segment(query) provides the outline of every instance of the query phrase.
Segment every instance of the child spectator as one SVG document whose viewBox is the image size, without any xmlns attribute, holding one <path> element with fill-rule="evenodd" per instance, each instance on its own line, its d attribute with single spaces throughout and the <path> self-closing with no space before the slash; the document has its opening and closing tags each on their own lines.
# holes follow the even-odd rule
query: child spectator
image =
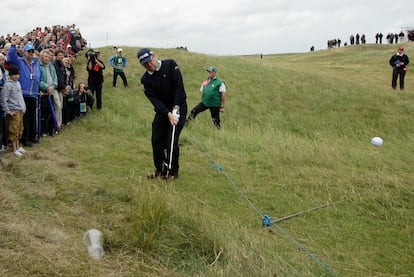
<svg viewBox="0 0 414 277">
<path fill-rule="evenodd" d="M 0 102 L 0 106 L 2 107 L 2 111 L 6 113 L 7 117 L 8 131 L 8 138 L 11 142 L 12 152 L 17 157 L 21 157 L 27 152 L 21 147 L 19 142 L 22 136 L 23 132 L 23 116 L 26 110 L 26 106 L 23 97 L 21 86 L 18 80 L 20 76 L 20 71 L 19 66 L 11 65 L 9 69 L 9 78 L 4 85 L 1 95 Z"/>
</svg>

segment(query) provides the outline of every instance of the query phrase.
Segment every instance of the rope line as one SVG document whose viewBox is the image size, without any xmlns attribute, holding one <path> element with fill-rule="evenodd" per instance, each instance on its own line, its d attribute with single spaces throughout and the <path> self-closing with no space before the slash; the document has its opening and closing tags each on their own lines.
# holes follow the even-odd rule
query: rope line
<svg viewBox="0 0 414 277">
<path fill-rule="evenodd" d="M 272 221 L 268 215 L 262 214 L 259 210 L 249 199 L 241 190 L 237 184 L 225 171 L 222 166 L 218 165 L 211 156 L 206 148 L 200 143 L 194 139 L 187 135 L 187 137 L 192 144 L 198 145 L 200 151 L 204 153 L 208 158 L 212 164 L 210 168 L 216 169 L 225 176 L 234 188 L 246 201 L 254 210 L 258 215 L 262 217 L 262 225 L 266 227 L 274 227 L 282 234 L 320 266 L 332 275 L 335 276 L 335 274 L 330 267 L 325 264 L 312 252 L 292 237 L 292 236 L 276 223 L 305 213 L 306 212 L 314 211 L 328 206 L 328 204 L 323 205 L 319 207 L 314 208 L 277 219 Z"/>
</svg>

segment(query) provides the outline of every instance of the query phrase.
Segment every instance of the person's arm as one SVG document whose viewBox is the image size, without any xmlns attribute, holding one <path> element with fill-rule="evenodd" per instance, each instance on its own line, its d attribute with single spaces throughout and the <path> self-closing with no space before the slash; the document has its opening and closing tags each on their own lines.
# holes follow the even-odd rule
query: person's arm
<svg viewBox="0 0 414 277">
<path fill-rule="evenodd" d="M 224 81 L 223 81 L 219 89 L 219 90 L 221 94 L 221 100 L 220 111 L 223 112 L 224 110 L 225 105 L 226 101 L 226 87 Z"/>
<path fill-rule="evenodd" d="M 114 56 L 112 56 L 108 61 L 110 66 L 114 67 L 112 66 L 114 66 L 113 59 L 114 61 Z"/>
<path fill-rule="evenodd" d="M 170 71 L 171 70 L 173 74 L 173 79 L 175 87 L 174 105 L 180 105 L 186 101 L 186 96 L 182 75 L 179 67 L 176 62 L 172 59 Z"/>
<path fill-rule="evenodd" d="M 406 58 L 404 64 L 407 65 L 409 64 L 409 59 L 407 55 L 405 55 Z"/>
<path fill-rule="evenodd" d="M 389 65 L 393 67 L 395 67 L 395 63 L 394 65 L 395 61 L 395 55 L 394 55 L 390 58 L 389 63 Z"/>
<path fill-rule="evenodd" d="M 101 69 L 105 69 L 105 64 L 101 61 L 97 59 L 96 58 L 96 63 Z"/>
<path fill-rule="evenodd" d="M 7 58 L 7 62 L 10 64 L 16 65 L 20 67 L 20 62 L 21 62 L 17 54 L 17 50 L 15 45 L 13 44 L 12 44 L 8 52 Z"/>
<path fill-rule="evenodd" d="M 220 110 L 223 111 L 224 111 L 225 104 L 226 100 L 226 92 L 222 92 L 221 95 L 221 101 Z"/>
</svg>

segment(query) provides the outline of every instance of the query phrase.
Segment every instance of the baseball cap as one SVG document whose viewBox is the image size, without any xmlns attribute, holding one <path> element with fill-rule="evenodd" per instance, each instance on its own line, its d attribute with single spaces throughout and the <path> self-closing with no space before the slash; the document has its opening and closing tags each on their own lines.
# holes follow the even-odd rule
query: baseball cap
<svg viewBox="0 0 414 277">
<path fill-rule="evenodd" d="M 146 63 L 151 61 L 152 59 L 153 52 L 148 48 L 143 48 L 138 52 L 137 57 L 138 58 L 141 65 L 142 65 Z"/>
<path fill-rule="evenodd" d="M 123 51 L 122 48 L 118 48 L 117 51 L 118 52 L 122 52 Z"/>
<path fill-rule="evenodd" d="M 20 74 L 20 70 L 18 66 L 14 65 L 11 65 L 9 68 L 9 76 L 16 75 L 16 74 Z"/>
<path fill-rule="evenodd" d="M 404 47 L 402 46 L 401 46 L 397 48 L 399 49 L 397 50 L 400 50 L 404 51 Z"/>
<path fill-rule="evenodd" d="M 24 51 L 27 51 L 34 50 L 34 46 L 31 44 L 29 43 L 24 46 Z"/>
<path fill-rule="evenodd" d="M 206 71 L 211 72 L 217 72 L 217 68 L 214 66 L 210 66 L 209 69 L 208 67 Z"/>
</svg>

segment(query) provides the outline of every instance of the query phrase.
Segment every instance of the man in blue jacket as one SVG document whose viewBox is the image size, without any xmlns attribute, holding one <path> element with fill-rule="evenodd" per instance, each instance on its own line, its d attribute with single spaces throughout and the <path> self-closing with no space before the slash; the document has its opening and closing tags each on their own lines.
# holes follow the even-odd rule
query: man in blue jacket
<svg viewBox="0 0 414 277">
<path fill-rule="evenodd" d="M 126 66 L 127 61 L 125 57 L 122 54 L 122 48 L 119 48 L 116 55 L 112 56 L 109 60 L 109 64 L 113 67 L 113 87 L 117 87 L 116 86 L 118 75 L 120 76 L 123 82 L 124 87 L 127 87 L 128 85 L 127 79 L 125 75 L 124 70 Z"/>
<path fill-rule="evenodd" d="M 34 49 L 33 45 L 28 43 L 24 47 L 23 57 L 18 56 L 15 44 L 17 42 L 13 42 L 8 52 L 8 56 L 7 60 L 9 64 L 18 66 L 20 70 L 20 75 L 19 79 L 26 107 L 26 112 L 23 118 L 23 124 L 24 128 L 22 136 L 22 142 L 24 146 L 31 147 L 33 143 L 37 143 L 39 134 L 37 134 L 37 115 L 36 117 L 39 86 L 41 75 L 38 59 L 33 57 L 34 55 Z"/>
</svg>

